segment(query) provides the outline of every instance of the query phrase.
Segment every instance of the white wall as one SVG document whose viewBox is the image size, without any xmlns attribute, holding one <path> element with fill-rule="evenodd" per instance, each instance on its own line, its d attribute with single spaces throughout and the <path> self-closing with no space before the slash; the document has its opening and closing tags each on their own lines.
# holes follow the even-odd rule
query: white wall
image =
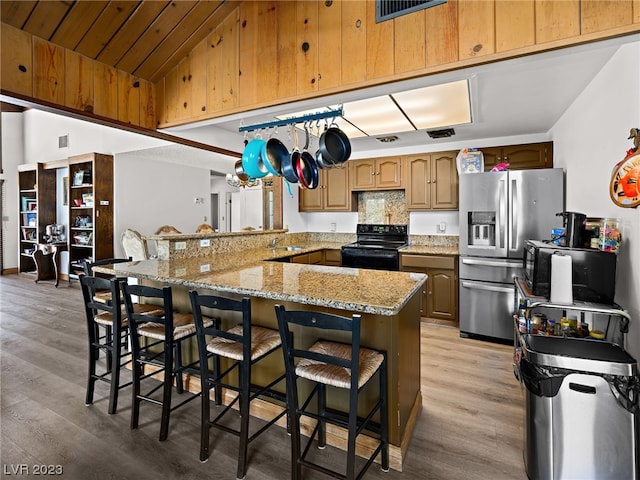
<svg viewBox="0 0 640 480">
<path fill-rule="evenodd" d="M 2 147 L 1 151 L 3 171 L 0 175 L 0 178 L 4 179 L 5 197 L 2 214 L 2 224 L 4 246 L 3 251 L 4 269 L 17 268 L 18 262 L 19 216 L 17 174 L 17 167 L 24 162 L 24 135 L 22 113 L 7 113 L 2 113 L 1 143 Z"/>
<path fill-rule="evenodd" d="M 136 230 L 143 235 L 154 234 L 160 226 L 167 224 L 172 225 L 184 233 L 193 233 L 200 224 L 210 217 L 210 173 L 208 169 L 161 161 L 154 161 L 136 152 L 128 152 L 114 156 L 114 239 L 116 256 L 124 255 L 120 240 L 123 231 L 128 228 Z M 149 244 L 150 254 L 155 254 L 155 245 Z M 202 199 L 202 203 L 196 203 L 196 198 Z"/>
<path fill-rule="evenodd" d="M 93 152 L 112 154 L 161 146 L 171 144 L 169 142 L 146 136 L 112 128 L 38 110 L 31 109 L 24 112 L 24 130 L 25 140 L 24 163 L 44 162 L 63 159 L 71 156 Z M 68 148 L 58 148 L 58 136 L 69 135 Z"/>
<path fill-rule="evenodd" d="M 576 211 L 596 217 L 616 217 L 623 221 L 623 241 L 617 262 L 616 301 L 631 314 L 633 319 L 627 340 L 629 352 L 640 361 L 640 208 L 631 209 L 617 207 L 610 198 L 608 191 L 612 169 L 633 145 L 628 138 L 630 128 L 640 128 L 640 42 L 622 46 L 565 113 L 551 130 L 554 147 L 554 161 L 556 166 L 564 168 L 566 172 L 566 207 L 568 211 Z"/>
</svg>

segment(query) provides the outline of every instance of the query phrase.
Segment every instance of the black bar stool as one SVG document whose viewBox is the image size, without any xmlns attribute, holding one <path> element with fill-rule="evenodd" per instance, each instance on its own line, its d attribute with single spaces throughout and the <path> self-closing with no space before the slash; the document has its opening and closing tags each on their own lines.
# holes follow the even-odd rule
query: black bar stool
<svg viewBox="0 0 640 480">
<path fill-rule="evenodd" d="M 351 318 L 325 313 L 310 311 L 286 311 L 282 305 L 276 305 L 276 312 L 284 351 L 287 380 L 287 398 L 291 430 L 292 480 L 302 479 L 302 466 L 317 470 L 335 478 L 352 480 L 361 478 L 377 456 L 381 453 L 381 466 L 384 471 L 389 470 L 386 353 L 360 346 L 360 315 L 354 314 Z M 345 473 L 308 460 L 307 455 L 315 437 L 320 450 L 326 446 L 325 423 L 330 423 L 347 429 L 347 453 Z M 379 437 L 379 443 L 360 470 L 356 474 L 356 438 L 365 429 Z M 379 396 L 375 404 L 363 418 L 358 417 L 358 396 L 377 372 L 379 380 Z M 346 389 L 349 393 L 347 413 L 327 407 L 326 396 L 327 387 Z M 300 419 L 303 415 L 315 419 L 317 423 L 303 451 L 301 449 Z M 299 404 L 298 383 L 300 377 L 314 382 L 313 388 L 303 403 Z M 317 335 L 327 335 L 330 331 L 349 332 L 350 344 L 324 340 Z M 297 333 L 303 338 L 314 338 L 313 344 L 307 349 L 295 346 L 289 325 L 294 325 Z M 315 395 L 317 403 L 317 412 L 308 407 Z M 373 416 L 379 413 L 379 423 L 373 422 Z"/>
<path fill-rule="evenodd" d="M 195 364 L 183 365 L 182 352 L 182 342 L 196 335 L 196 330 L 191 313 L 174 312 L 171 287 L 158 288 L 140 285 L 132 285 L 123 280 L 123 289 L 131 340 L 133 360 L 132 371 L 133 378 L 131 428 L 138 428 L 140 404 L 145 401 L 162 407 L 160 435 L 160 442 L 167 439 L 171 412 L 199 396 L 199 394 L 189 394 L 187 398 L 173 407 L 171 404 L 173 381 L 176 380 L 176 389 L 179 394 L 184 393 L 183 372 L 188 371 L 196 373 Z M 132 299 L 134 295 L 147 302 L 154 299 L 161 302 L 158 311 L 136 313 Z M 141 382 L 159 373 L 162 373 L 162 381 L 149 389 L 146 393 L 141 393 Z M 153 395 L 162 388 L 162 396 Z M 206 319 L 205 324 L 210 325 L 212 320 Z M 146 338 L 144 342 L 140 342 L 142 337 Z"/>
<path fill-rule="evenodd" d="M 112 414 L 117 412 L 118 390 L 132 384 L 131 382 L 120 384 L 120 369 L 132 360 L 122 361 L 131 353 L 127 347 L 128 326 L 123 306 L 121 305 L 120 280 L 116 278 L 108 279 L 85 275 L 81 275 L 80 280 L 87 324 L 89 355 L 87 388 L 85 404 L 92 405 L 96 381 L 104 381 L 110 384 L 110 391 L 108 413 Z M 106 367 L 104 372 L 97 373 L 98 360 L 100 350 L 106 353 Z M 134 308 L 137 312 L 158 310 L 158 307 L 135 304 Z M 104 301 L 107 293 L 110 301 Z M 98 293 L 106 294 L 98 296 Z"/>
<path fill-rule="evenodd" d="M 196 324 L 199 356 L 202 398 L 201 433 L 201 443 L 200 460 L 204 462 L 209 458 L 209 429 L 213 427 L 238 436 L 240 441 L 237 470 L 237 478 L 242 479 L 246 475 L 248 444 L 274 424 L 287 413 L 286 408 L 250 436 L 249 431 L 250 402 L 257 397 L 264 396 L 272 398 L 286 404 L 286 396 L 272 389 L 285 378 L 284 374 L 278 376 L 267 385 L 263 387 L 251 384 L 251 367 L 272 353 L 280 351 L 281 342 L 279 331 L 251 324 L 251 308 L 250 299 L 236 300 L 210 295 L 200 295 L 195 291 L 190 291 L 192 310 Z M 214 389 L 215 404 L 219 406 L 222 402 L 222 388 L 237 392 L 235 397 L 214 419 L 210 421 L 210 390 Z M 234 429 L 220 423 L 222 417 L 239 401 L 240 429 Z M 229 312 L 239 312 L 242 322 L 227 330 L 222 329 L 222 320 L 229 324 Z M 234 369 L 238 370 L 238 386 L 232 385 L 225 379 Z M 213 326 L 206 326 L 202 312 L 203 307 L 212 313 Z M 229 367 L 221 371 L 220 356 L 232 360 Z M 209 371 L 209 359 L 213 359 L 213 371 Z"/>
</svg>

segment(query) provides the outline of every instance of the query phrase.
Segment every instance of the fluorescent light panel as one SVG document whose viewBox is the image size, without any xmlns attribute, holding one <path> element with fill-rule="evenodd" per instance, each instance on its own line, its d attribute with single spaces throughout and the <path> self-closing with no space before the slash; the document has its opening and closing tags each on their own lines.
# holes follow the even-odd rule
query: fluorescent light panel
<svg viewBox="0 0 640 480">
<path fill-rule="evenodd" d="M 447 126 L 471 123 L 470 99 L 467 80 L 459 81 L 392 94 L 393 97 L 418 129 L 429 129 Z"/>
<path fill-rule="evenodd" d="M 347 103 L 343 104 L 343 117 L 335 119 L 334 123 L 350 138 L 383 135 L 471 123 L 470 97 L 467 79 L 454 82 L 426 87 Z M 323 108 L 318 108 L 277 117 L 281 120 L 320 112 L 331 109 L 339 109 L 339 104 Z M 321 120 L 318 125 L 313 121 L 311 132 L 318 137 L 326 123 Z"/>
<path fill-rule="evenodd" d="M 402 132 L 415 130 L 411 124 L 389 96 L 383 96 L 347 103 L 343 105 L 343 117 L 370 136 L 396 132 Z"/>
</svg>

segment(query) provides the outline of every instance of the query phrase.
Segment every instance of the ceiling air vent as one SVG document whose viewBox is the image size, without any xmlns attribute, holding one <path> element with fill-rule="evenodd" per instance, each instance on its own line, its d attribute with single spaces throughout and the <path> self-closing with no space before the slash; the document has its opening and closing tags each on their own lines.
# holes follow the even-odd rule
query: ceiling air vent
<svg viewBox="0 0 640 480">
<path fill-rule="evenodd" d="M 376 0 L 376 23 L 378 23 L 395 18 L 396 17 L 441 4 L 446 3 L 447 0 Z"/>
<path fill-rule="evenodd" d="M 447 128 L 445 129 L 427 131 L 427 135 L 428 134 L 430 138 L 434 138 L 434 139 L 450 137 L 456 134 L 453 128 Z"/>
</svg>

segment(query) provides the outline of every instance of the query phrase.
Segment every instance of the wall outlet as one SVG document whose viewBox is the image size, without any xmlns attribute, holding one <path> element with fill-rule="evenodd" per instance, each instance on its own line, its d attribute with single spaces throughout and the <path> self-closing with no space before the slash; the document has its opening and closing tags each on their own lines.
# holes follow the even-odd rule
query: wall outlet
<svg viewBox="0 0 640 480">
<path fill-rule="evenodd" d="M 335 222 L 331 222 L 330 225 L 330 230 L 331 232 L 335 232 L 337 228 L 337 224 Z"/>
<path fill-rule="evenodd" d="M 446 231 L 446 224 L 445 222 L 441 222 L 437 225 L 437 229 L 438 233 L 445 233 Z"/>
<path fill-rule="evenodd" d="M 200 247 L 210 247 L 210 239 L 201 239 L 200 242 Z"/>
<path fill-rule="evenodd" d="M 200 272 L 202 273 L 211 271 L 210 270 L 210 264 L 202 264 L 204 265 L 200 265 Z"/>
<path fill-rule="evenodd" d="M 185 250 L 186 248 L 186 242 L 182 241 L 183 242 L 175 242 L 175 250 Z"/>
</svg>

